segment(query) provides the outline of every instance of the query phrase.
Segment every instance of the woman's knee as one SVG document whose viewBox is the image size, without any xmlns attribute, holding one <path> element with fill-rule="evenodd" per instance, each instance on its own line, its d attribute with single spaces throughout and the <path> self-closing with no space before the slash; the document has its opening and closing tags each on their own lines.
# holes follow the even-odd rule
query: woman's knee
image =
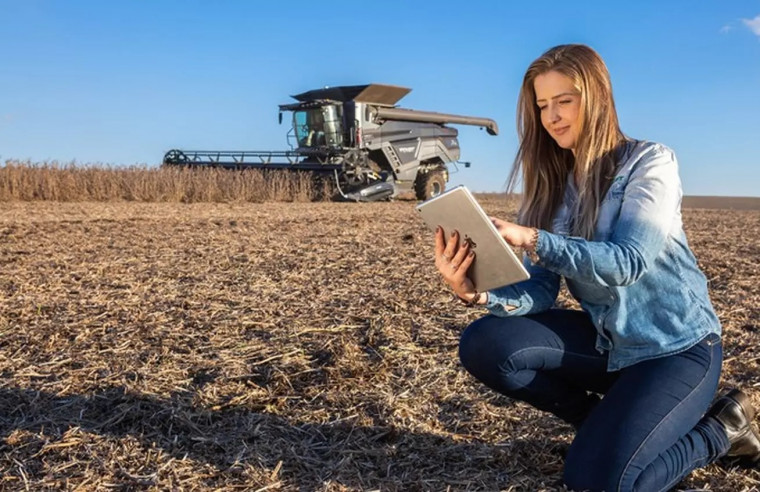
<svg viewBox="0 0 760 492">
<path fill-rule="evenodd" d="M 462 364 L 471 374 L 478 378 L 489 377 L 498 372 L 503 372 L 503 363 L 510 358 L 513 352 L 522 348 L 519 342 L 520 337 L 516 333 L 515 320 L 508 318 L 501 318 L 493 316 L 487 316 L 477 320 L 469 325 L 462 334 L 459 345 L 459 357 Z"/>
<path fill-rule="evenodd" d="M 492 342 L 491 329 L 490 325 L 493 323 L 490 316 L 486 316 L 475 321 L 468 326 L 461 335 L 459 345 L 459 357 L 462 364 L 470 373 L 477 372 L 483 362 L 483 353 L 488 350 L 489 346 Z"/>
</svg>

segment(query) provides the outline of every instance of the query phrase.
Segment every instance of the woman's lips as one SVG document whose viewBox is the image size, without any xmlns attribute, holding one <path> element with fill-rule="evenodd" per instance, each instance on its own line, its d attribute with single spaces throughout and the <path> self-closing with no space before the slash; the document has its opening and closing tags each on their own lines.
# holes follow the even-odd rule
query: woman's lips
<svg viewBox="0 0 760 492">
<path fill-rule="evenodd" d="M 555 135 L 562 135 L 568 131 L 569 130 L 569 126 L 568 126 L 557 129 L 554 129 L 553 131 Z"/>
</svg>

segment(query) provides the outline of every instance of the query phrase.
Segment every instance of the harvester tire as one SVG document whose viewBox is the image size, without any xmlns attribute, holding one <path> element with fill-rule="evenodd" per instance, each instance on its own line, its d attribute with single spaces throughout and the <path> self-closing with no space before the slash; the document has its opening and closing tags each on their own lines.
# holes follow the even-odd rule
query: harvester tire
<svg viewBox="0 0 760 492">
<path fill-rule="evenodd" d="M 444 192 L 446 184 L 446 177 L 443 169 L 433 169 L 426 172 L 418 174 L 414 186 L 417 199 L 424 201 L 439 195 Z"/>
</svg>

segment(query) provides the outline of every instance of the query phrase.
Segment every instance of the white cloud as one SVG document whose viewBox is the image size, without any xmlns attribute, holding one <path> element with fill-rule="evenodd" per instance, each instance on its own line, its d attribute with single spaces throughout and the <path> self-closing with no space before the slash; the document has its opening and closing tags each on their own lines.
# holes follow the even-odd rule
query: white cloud
<svg viewBox="0 0 760 492">
<path fill-rule="evenodd" d="M 729 25 L 725 25 L 720 29 L 720 33 L 726 33 L 730 32 L 733 28 L 733 26 Z"/>
<path fill-rule="evenodd" d="M 742 19 L 742 21 L 755 35 L 760 36 L 760 15 L 758 15 L 753 19 Z"/>
</svg>

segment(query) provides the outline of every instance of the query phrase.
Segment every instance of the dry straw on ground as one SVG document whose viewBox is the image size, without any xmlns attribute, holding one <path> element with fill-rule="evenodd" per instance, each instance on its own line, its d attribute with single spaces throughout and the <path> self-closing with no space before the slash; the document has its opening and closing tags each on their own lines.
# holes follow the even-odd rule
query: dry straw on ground
<svg viewBox="0 0 760 492">
<path fill-rule="evenodd" d="M 414 201 L 384 203 L 89 203 L 13 202 L 0 204 L 0 485 L 2 490 L 483 490 L 560 490 L 561 450 L 572 438 L 572 429 L 552 417 L 491 392 L 468 376 L 457 361 L 458 336 L 466 325 L 484 313 L 454 303 L 433 269 L 431 236 L 413 212 Z M 725 330 L 725 362 L 722 386 L 738 385 L 751 391 L 753 403 L 760 406 L 758 383 L 760 278 L 760 211 L 685 211 L 685 223 L 691 244 L 710 281 L 712 298 Z M 691 475 L 678 489 L 694 488 L 721 491 L 758 490 L 760 472 L 710 466 Z M 489 213 L 509 217 L 515 212 L 498 199 L 487 198 L 483 203 Z"/>
</svg>

